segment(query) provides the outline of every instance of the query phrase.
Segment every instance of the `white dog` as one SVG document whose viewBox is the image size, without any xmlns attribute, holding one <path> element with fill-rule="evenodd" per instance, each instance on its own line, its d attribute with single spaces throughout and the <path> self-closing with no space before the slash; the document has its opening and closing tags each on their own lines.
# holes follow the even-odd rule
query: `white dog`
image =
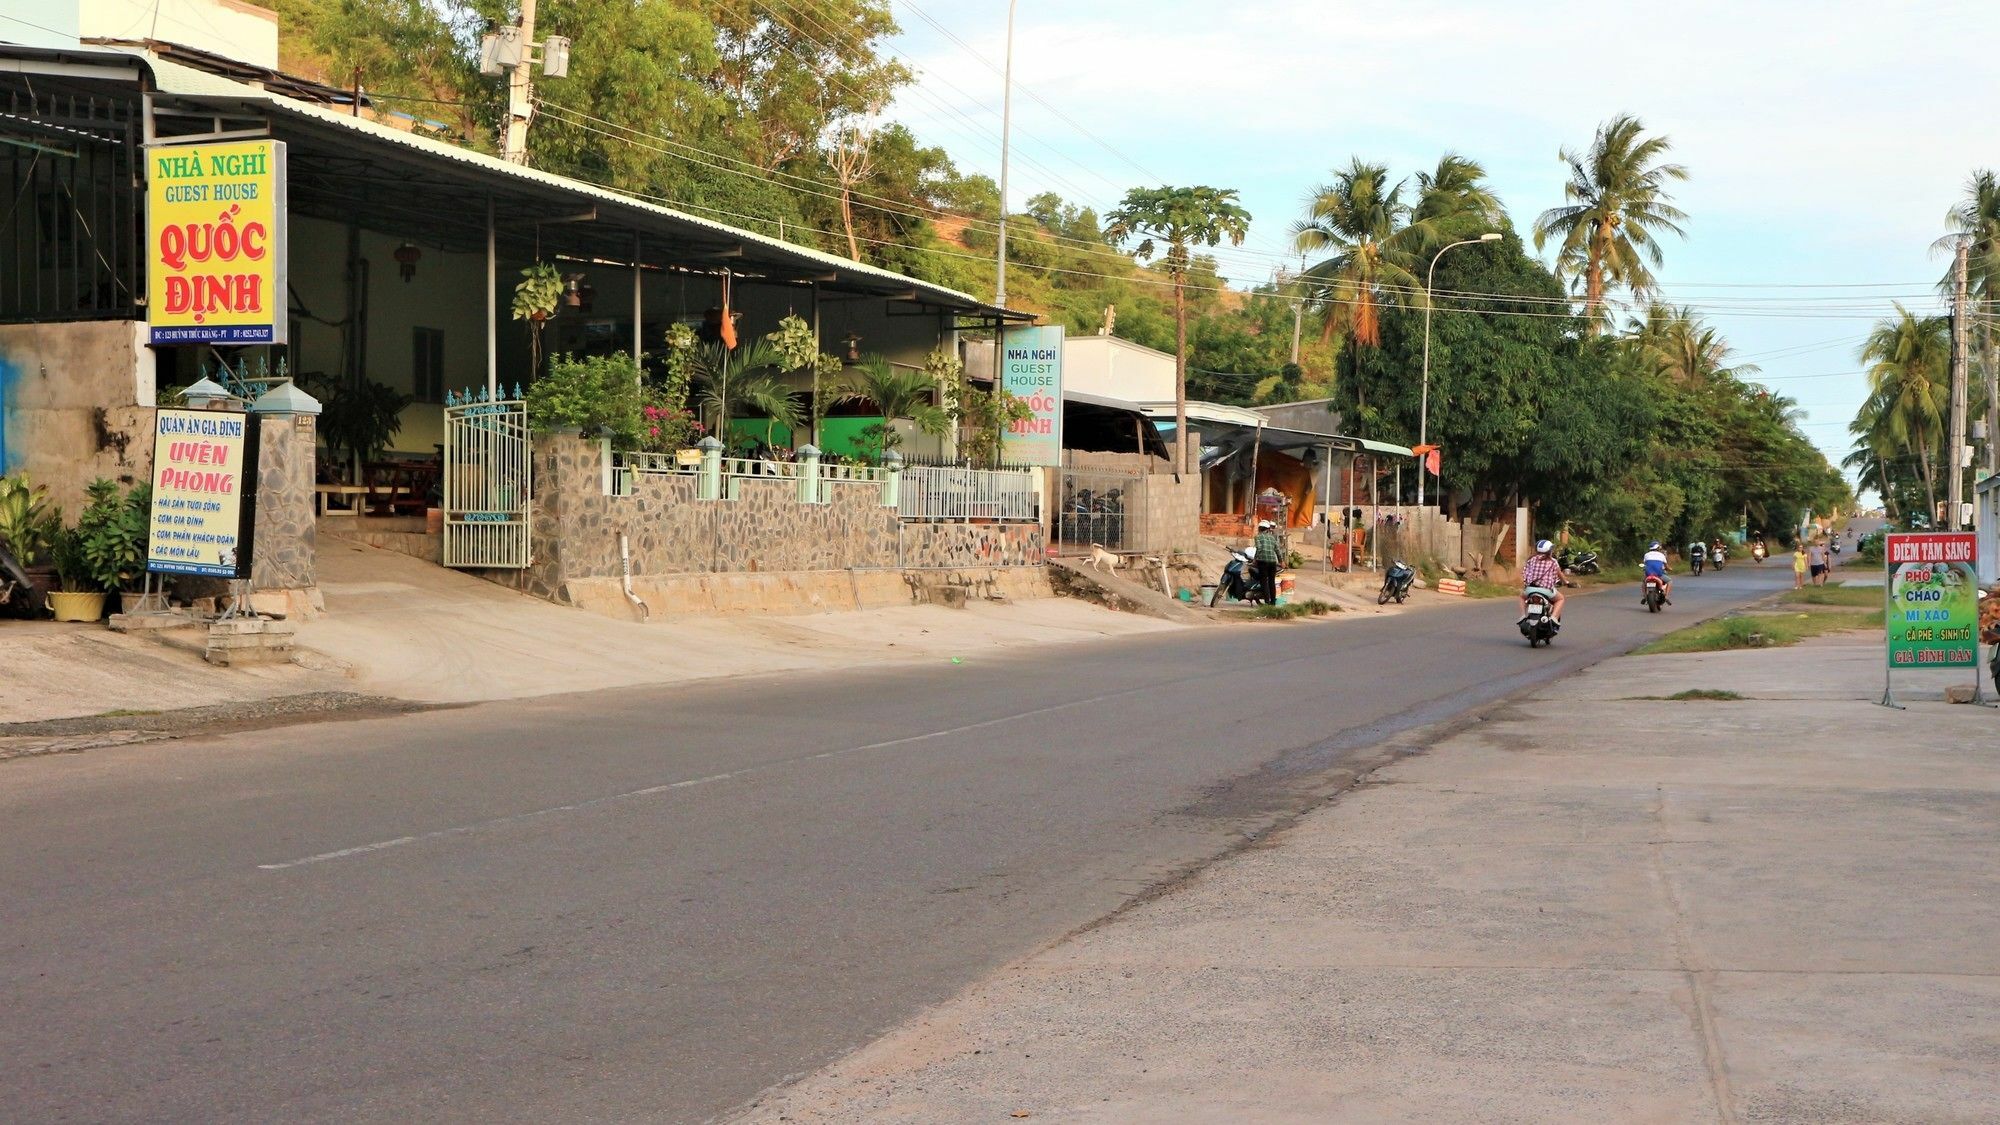
<svg viewBox="0 0 2000 1125">
<path fill-rule="evenodd" d="M 1106 572 L 1118 569 L 1122 566 L 1122 560 L 1118 555 L 1097 544 L 1091 544 L 1091 555 L 1088 565 Z"/>
</svg>

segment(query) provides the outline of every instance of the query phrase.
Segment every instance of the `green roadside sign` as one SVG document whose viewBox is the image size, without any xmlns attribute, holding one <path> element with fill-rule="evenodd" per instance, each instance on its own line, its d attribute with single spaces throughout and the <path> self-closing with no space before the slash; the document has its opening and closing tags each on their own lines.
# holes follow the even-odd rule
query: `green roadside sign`
<svg viewBox="0 0 2000 1125">
<path fill-rule="evenodd" d="M 1890 534 L 1886 540 L 1888 603 L 1886 609 L 1887 657 L 1890 669 L 1941 668 L 1972 668 L 1978 665 L 1978 580 L 1976 568 L 1976 535 L 1969 533 Z"/>
</svg>

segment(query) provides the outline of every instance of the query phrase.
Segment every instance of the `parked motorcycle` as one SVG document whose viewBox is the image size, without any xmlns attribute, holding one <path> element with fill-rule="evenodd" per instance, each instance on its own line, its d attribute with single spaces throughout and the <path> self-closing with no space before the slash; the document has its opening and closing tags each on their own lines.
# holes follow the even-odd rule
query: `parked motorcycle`
<svg viewBox="0 0 2000 1125">
<path fill-rule="evenodd" d="M 1401 559 L 1396 559 L 1385 573 L 1384 580 L 1378 598 L 1378 605 L 1386 604 L 1393 598 L 1399 605 L 1404 602 L 1415 578 L 1415 571 Z"/>
<path fill-rule="evenodd" d="M 1225 599 L 1247 602 L 1268 602 L 1273 600 L 1257 576 L 1253 554 L 1249 548 L 1236 548 L 1231 550 L 1231 559 L 1224 569 L 1209 603 L 1211 607 L 1218 605 Z"/>
<path fill-rule="evenodd" d="M 1526 616 L 1519 624 L 1520 633 L 1529 641 L 1531 648 L 1552 643 L 1559 629 L 1551 614 L 1553 599 L 1549 594 L 1538 589 L 1532 589 L 1526 594 L 1527 610 Z"/>
<path fill-rule="evenodd" d="M 1566 550 L 1558 555 L 1558 562 L 1568 574 L 1593 575 L 1600 573 L 1601 569 L 1598 552 L 1589 551 L 1577 552 Z"/>
<path fill-rule="evenodd" d="M 1656 613 L 1660 612 L 1666 603 L 1666 589 L 1664 580 L 1656 576 L 1648 575 L 1645 580 L 1645 586 L 1643 600 L 1649 612 Z"/>
</svg>

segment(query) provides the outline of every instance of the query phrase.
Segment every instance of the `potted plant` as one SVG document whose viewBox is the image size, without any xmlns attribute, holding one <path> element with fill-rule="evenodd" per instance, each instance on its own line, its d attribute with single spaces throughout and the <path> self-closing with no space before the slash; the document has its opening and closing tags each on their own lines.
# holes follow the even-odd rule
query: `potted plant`
<svg viewBox="0 0 2000 1125">
<path fill-rule="evenodd" d="M 49 556 L 54 537 L 62 531 L 62 513 L 57 506 L 46 501 L 46 488 L 33 485 L 26 474 L 0 477 L 0 544 L 4 544 L 38 589 L 46 591 L 52 587 L 54 573 Z"/>
<path fill-rule="evenodd" d="M 145 573 L 151 487 L 142 484 L 122 493 L 116 482 L 101 477 L 86 487 L 89 502 L 75 529 L 94 589 L 106 593 L 136 593 Z"/>
<path fill-rule="evenodd" d="M 622 449 L 634 448 L 640 434 L 642 419 L 638 364 L 625 351 L 606 355 L 579 356 L 557 355 L 550 358 L 548 372 L 527 388 L 528 423 L 538 433 L 572 433 L 590 437 L 611 438 Z"/>
<path fill-rule="evenodd" d="M 105 595 L 95 584 L 95 578 L 79 532 L 65 527 L 56 533 L 50 548 L 58 588 L 46 594 L 47 604 L 55 620 L 63 622 L 91 622 L 101 620 L 104 615 Z"/>
<path fill-rule="evenodd" d="M 537 262 L 521 271 L 522 280 L 517 283 L 511 306 L 512 319 L 528 321 L 531 371 L 540 371 L 541 328 L 544 322 L 553 317 L 564 294 L 564 279 L 552 264 Z"/>
<path fill-rule="evenodd" d="M 382 383 L 363 378 L 357 386 L 335 377 L 327 377 L 312 387 L 324 404 L 316 427 L 318 437 L 338 459 L 336 465 L 344 472 L 378 458 L 392 443 L 402 426 L 402 413 L 414 400 L 411 396 Z"/>
</svg>

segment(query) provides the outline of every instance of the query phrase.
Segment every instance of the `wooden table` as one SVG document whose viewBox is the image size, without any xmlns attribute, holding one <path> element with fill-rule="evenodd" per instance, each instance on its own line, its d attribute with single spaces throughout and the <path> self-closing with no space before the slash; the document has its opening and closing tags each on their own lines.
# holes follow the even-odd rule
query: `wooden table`
<svg viewBox="0 0 2000 1125">
<path fill-rule="evenodd" d="M 358 498 L 366 495 L 370 489 L 364 485 L 340 484 L 319 484 L 314 486 L 318 501 L 318 516 L 323 517 L 357 517 L 364 506 Z M 337 496 L 346 507 L 331 508 L 330 501 Z"/>
</svg>

